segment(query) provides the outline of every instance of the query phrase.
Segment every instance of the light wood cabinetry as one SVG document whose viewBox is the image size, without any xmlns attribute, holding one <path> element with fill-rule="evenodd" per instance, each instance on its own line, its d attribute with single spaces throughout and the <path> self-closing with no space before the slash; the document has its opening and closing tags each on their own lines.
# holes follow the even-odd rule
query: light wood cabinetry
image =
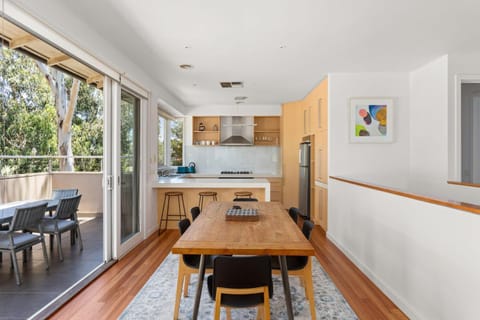
<svg viewBox="0 0 480 320">
<path fill-rule="evenodd" d="M 277 202 L 282 202 L 282 179 L 280 178 L 267 178 L 270 183 L 270 201 Z"/>
<path fill-rule="evenodd" d="M 255 126 L 254 133 L 254 145 L 272 146 L 276 146 L 280 144 L 280 116 L 255 116 L 254 119 Z"/>
<path fill-rule="evenodd" d="M 298 163 L 298 145 L 301 141 L 303 137 L 308 136 L 311 141 L 311 166 L 312 170 L 311 175 L 311 215 L 313 220 L 326 231 L 328 226 L 327 222 L 328 210 L 327 202 L 328 164 L 328 79 L 325 79 L 316 87 L 302 100 L 283 104 L 282 109 L 282 136 L 283 186 L 283 201 L 286 207 L 294 206 L 298 206 L 298 186 L 299 182 Z M 315 185 L 316 182 L 323 184 L 326 187 L 322 188 Z"/>
<path fill-rule="evenodd" d="M 312 218 L 315 224 L 320 225 L 326 232 L 328 224 L 328 190 L 324 187 L 319 186 L 315 185 L 313 189 L 314 191 L 313 195 L 314 200 L 314 204 L 312 212 Z"/>
<path fill-rule="evenodd" d="M 282 192 L 282 201 L 285 208 L 294 207 L 298 207 L 299 185 L 299 143 L 301 142 L 303 134 L 303 114 L 301 111 L 301 101 L 291 102 L 282 105 L 281 133 L 282 155 L 282 171 L 283 175 Z"/>
<path fill-rule="evenodd" d="M 194 116 L 192 120 L 192 143 L 195 145 L 209 146 L 218 145 L 220 142 L 220 116 L 202 116 L 200 117 Z"/>
</svg>

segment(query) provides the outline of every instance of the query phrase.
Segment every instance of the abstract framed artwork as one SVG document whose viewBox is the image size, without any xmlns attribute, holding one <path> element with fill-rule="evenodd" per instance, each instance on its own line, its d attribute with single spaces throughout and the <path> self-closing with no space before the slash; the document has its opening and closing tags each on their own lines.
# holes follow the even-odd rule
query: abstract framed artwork
<svg viewBox="0 0 480 320">
<path fill-rule="evenodd" d="M 355 143 L 389 143 L 393 141 L 393 98 L 350 98 L 350 121 L 349 125 L 350 133 L 350 142 Z"/>
</svg>

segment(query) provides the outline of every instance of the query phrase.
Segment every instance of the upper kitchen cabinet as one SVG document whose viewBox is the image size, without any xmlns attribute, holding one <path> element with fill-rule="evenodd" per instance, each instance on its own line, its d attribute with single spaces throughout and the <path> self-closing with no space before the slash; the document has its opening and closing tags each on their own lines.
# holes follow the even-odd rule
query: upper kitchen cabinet
<svg viewBox="0 0 480 320">
<path fill-rule="evenodd" d="M 220 142 L 220 116 L 194 116 L 192 120 L 192 143 L 195 145 L 203 145 L 207 146 L 218 145 Z"/>
<path fill-rule="evenodd" d="M 255 126 L 254 133 L 254 144 L 264 146 L 278 146 L 280 143 L 280 116 L 255 116 L 254 119 Z"/>
</svg>

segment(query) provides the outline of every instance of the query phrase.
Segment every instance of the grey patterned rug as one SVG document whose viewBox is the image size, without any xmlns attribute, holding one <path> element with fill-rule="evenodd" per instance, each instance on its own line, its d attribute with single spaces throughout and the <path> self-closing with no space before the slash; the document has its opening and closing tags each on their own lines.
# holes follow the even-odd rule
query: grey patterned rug
<svg viewBox="0 0 480 320">
<path fill-rule="evenodd" d="M 170 254 L 155 272 L 119 318 L 123 320 L 136 319 L 173 319 L 173 315 L 179 256 Z M 312 258 L 314 264 L 312 268 L 315 297 L 315 305 L 317 312 L 317 319 L 357 319 L 356 315 L 320 265 L 316 258 Z M 289 278 L 291 287 L 292 299 L 295 319 L 303 320 L 310 319 L 310 315 L 308 302 L 305 298 L 305 292 L 297 276 Z M 271 303 L 271 319 L 287 319 L 281 276 L 274 276 L 273 280 L 274 286 L 274 293 Z M 185 298 L 182 296 L 179 315 L 179 319 L 191 319 L 197 282 L 197 276 L 192 274 L 189 289 L 189 296 Z M 214 302 L 210 299 L 205 279 L 198 319 L 213 319 Z M 232 319 L 255 319 L 256 308 L 249 309 L 232 309 Z M 223 307 L 221 319 L 226 319 Z"/>
</svg>

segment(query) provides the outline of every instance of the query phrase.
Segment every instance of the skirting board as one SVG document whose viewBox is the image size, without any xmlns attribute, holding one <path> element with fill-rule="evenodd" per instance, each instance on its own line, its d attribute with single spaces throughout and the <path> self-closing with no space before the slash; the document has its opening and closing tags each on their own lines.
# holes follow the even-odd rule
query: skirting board
<svg viewBox="0 0 480 320">
<path fill-rule="evenodd" d="M 362 263 L 347 249 L 341 244 L 337 241 L 331 233 L 327 232 L 327 238 L 349 258 L 370 280 L 390 299 L 411 319 L 423 319 L 417 315 L 419 314 L 413 311 L 405 301 L 393 290 L 387 285 L 379 278 L 366 266 Z"/>
</svg>

